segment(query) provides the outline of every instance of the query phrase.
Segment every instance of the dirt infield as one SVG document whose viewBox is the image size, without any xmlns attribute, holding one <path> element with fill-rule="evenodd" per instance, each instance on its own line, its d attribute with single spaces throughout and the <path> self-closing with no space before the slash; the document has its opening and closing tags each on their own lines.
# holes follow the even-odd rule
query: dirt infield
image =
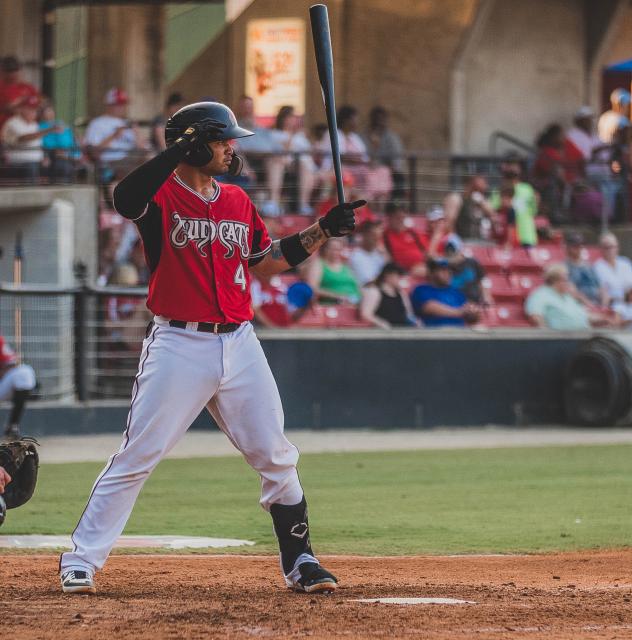
<svg viewBox="0 0 632 640">
<path fill-rule="evenodd" d="M 207 556 L 113 556 L 98 578 L 98 596 L 61 595 L 58 587 L 55 556 L 0 556 L 0 617 L 3 638 L 73 639 L 78 638 L 138 639 L 185 638 L 442 638 L 517 638 L 569 640 L 588 638 L 632 638 L 632 550 L 531 556 L 403 557 L 391 558 L 329 557 L 326 564 L 342 581 L 337 593 L 319 597 L 289 592 L 283 587 L 275 557 Z M 449 597 L 476 602 L 462 605 L 404 605 L 358 603 L 354 598 L 399 597 Z"/>
</svg>

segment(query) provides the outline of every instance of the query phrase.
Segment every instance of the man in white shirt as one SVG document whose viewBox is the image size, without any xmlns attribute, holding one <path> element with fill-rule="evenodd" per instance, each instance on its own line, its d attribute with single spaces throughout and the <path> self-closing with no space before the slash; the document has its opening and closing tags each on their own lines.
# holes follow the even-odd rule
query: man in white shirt
<svg viewBox="0 0 632 640">
<path fill-rule="evenodd" d="M 57 127 L 40 129 L 37 118 L 39 102 L 38 98 L 31 96 L 25 98 L 16 108 L 16 114 L 7 120 L 2 129 L 0 137 L 4 146 L 6 147 L 5 156 L 13 177 L 20 178 L 30 178 L 34 179 L 39 176 L 44 154 L 42 147 L 42 137 L 48 133 L 60 131 Z"/>
<path fill-rule="evenodd" d="M 598 124 L 598 131 L 600 140 L 605 144 L 609 145 L 623 143 L 622 135 L 631 126 L 630 117 L 630 106 L 632 99 L 630 92 L 622 88 L 618 88 L 613 91 L 610 97 L 612 108 L 601 115 Z"/>
<path fill-rule="evenodd" d="M 569 142 L 573 144 L 582 155 L 586 162 L 591 161 L 594 151 L 603 145 L 599 137 L 593 132 L 593 123 L 595 114 L 591 107 L 582 105 L 574 115 L 574 126 L 568 130 L 566 137 Z"/>
<path fill-rule="evenodd" d="M 363 286 L 370 282 L 374 281 L 380 273 L 387 261 L 387 254 L 380 246 L 382 234 L 381 222 L 368 220 L 359 227 L 360 239 L 359 245 L 352 250 L 349 258 L 348 263 L 360 286 Z"/>
<path fill-rule="evenodd" d="M 632 289 L 632 262 L 626 257 L 618 255 L 619 249 L 619 244 L 615 235 L 611 233 L 605 233 L 600 240 L 600 245 L 602 257 L 595 262 L 594 266 L 594 270 L 601 285 L 605 290 L 608 296 L 610 305 L 611 304 L 623 301 L 627 290 Z"/>
<path fill-rule="evenodd" d="M 112 88 L 105 94 L 105 113 L 91 120 L 86 130 L 84 142 L 88 149 L 89 155 L 96 161 L 109 167 L 114 174 L 125 173 L 144 160 L 143 152 L 147 150 L 148 146 L 141 138 L 138 128 L 127 119 L 127 113 L 129 100 L 126 92 L 117 88 Z"/>
</svg>

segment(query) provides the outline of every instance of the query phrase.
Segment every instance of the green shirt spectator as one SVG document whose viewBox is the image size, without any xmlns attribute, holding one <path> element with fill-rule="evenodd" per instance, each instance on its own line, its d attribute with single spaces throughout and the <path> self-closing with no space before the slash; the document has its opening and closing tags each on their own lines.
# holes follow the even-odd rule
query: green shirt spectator
<svg viewBox="0 0 632 640">
<path fill-rule="evenodd" d="M 533 246 L 537 245 L 537 231 L 535 221 L 538 209 L 536 193 L 532 186 L 527 183 L 521 182 L 517 182 L 514 186 L 514 196 L 512 202 L 515 213 L 515 220 L 517 236 L 521 245 L 526 246 Z M 494 191 L 491 196 L 490 201 L 492 206 L 496 211 L 501 207 L 500 191 Z"/>
<path fill-rule="evenodd" d="M 321 248 L 319 259 L 311 260 L 306 278 L 307 282 L 321 301 L 325 303 L 331 303 L 350 302 L 357 305 L 361 297 L 360 287 L 352 271 L 346 263 L 343 255 L 345 243 L 338 238 L 332 238 Z"/>
</svg>

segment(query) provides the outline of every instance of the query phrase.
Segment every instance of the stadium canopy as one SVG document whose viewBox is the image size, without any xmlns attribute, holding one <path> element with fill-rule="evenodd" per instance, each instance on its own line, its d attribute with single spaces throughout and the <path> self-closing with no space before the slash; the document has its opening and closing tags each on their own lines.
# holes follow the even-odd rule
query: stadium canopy
<svg viewBox="0 0 632 640">
<path fill-rule="evenodd" d="M 606 67 L 606 71 L 615 72 L 632 72 L 632 59 L 628 60 L 622 61 L 610 66 Z"/>
</svg>

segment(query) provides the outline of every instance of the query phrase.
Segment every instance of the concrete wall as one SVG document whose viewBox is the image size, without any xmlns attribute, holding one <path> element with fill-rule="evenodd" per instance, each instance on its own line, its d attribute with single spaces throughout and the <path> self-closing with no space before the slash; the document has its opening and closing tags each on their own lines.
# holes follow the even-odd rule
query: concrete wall
<svg viewBox="0 0 632 640">
<path fill-rule="evenodd" d="M 337 103 L 349 102 L 357 106 L 364 118 L 370 108 L 378 104 L 385 104 L 392 110 L 392 125 L 403 134 L 410 149 L 447 148 L 448 140 L 449 69 L 464 33 L 473 16 L 477 0 L 396 0 L 330 0 L 326 2 L 329 10 L 335 62 Z M 306 71 L 306 124 L 324 121 L 324 112 L 315 63 L 308 12 L 313 0 L 255 0 L 236 21 L 169 86 L 169 90 L 178 90 L 190 96 L 206 92 L 232 104 L 244 92 L 246 31 L 248 21 L 264 17 L 299 17 L 305 19 L 307 28 Z"/>
<path fill-rule="evenodd" d="M 463 62 L 465 81 L 462 99 L 458 106 L 463 118 L 463 131 L 454 131 L 453 150 L 468 153 L 486 153 L 490 134 L 496 130 L 504 130 L 530 143 L 547 124 L 556 121 L 569 125 L 573 113 L 584 101 L 585 72 L 583 0 L 532 0 L 526 4 L 523 0 L 494 0 L 484 24 L 476 35 L 477 42 L 469 48 L 467 57 Z"/>
<path fill-rule="evenodd" d="M 41 58 L 41 16 L 42 0 L 0 0 L 0 56 L 11 55 L 16 55 L 26 64 L 23 75 L 26 80 L 38 86 L 41 82 L 40 62 Z"/>
<path fill-rule="evenodd" d="M 134 119 L 151 119 L 162 110 L 163 67 L 164 7 L 144 5 L 90 6 L 88 18 L 88 75 L 87 79 L 88 115 L 92 117 L 103 112 L 103 98 L 106 91 L 113 86 L 123 87 L 130 95 L 130 105 L 129 116 Z"/>
<path fill-rule="evenodd" d="M 12 265 L 16 233 L 22 231 L 25 257 L 24 283 L 74 286 L 73 263 L 79 259 L 87 265 L 90 279 L 95 280 L 97 267 L 97 230 L 96 191 L 94 187 L 84 186 L 25 188 L 1 188 L 0 193 L 0 245 L 4 251 L 0 264 L 0 281 L 12 281 Z"/>
</svg>

